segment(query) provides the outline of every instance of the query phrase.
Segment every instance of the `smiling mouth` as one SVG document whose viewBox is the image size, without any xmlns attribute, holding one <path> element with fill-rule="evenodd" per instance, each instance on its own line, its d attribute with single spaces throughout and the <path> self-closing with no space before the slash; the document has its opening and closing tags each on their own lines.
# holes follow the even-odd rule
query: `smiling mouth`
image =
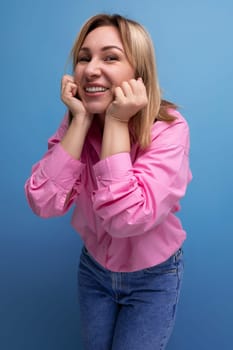
<svg viewBox="0 0 233 350">
<path fill-rule="evenodd" d="M 85 92 L 92 93 L 100 92 L 104 92 L 108 90 L 107 88 L 101 87 L 96 87 L 92 86 L 94 87 L 87 87 L 85 88 Z"/>
</svg>

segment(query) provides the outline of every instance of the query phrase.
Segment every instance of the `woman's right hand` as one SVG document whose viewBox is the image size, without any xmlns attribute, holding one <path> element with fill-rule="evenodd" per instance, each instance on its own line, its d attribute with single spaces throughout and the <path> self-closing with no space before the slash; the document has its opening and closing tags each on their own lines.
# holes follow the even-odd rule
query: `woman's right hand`
<svg viewBox="0 0 233 350">
<path fill-rule="evenodd" d="M 86 116 L 88 115 L 81 100 L 77 98 L 78 88 L 78 84 L 74 81 L 74 77 L 70 75 L 65 75 L 62 77 L 61 86 L 61 99 L 71 112 L 74 118 L 75 117 L 82 116 Z"/>
<path fill-rule="evenodd" d="M 73 118 L 71 123 L 68 128 L 64 136 L 61 141 L 61 144 L 66 151 L 75 159 L 80 159 L 82 151 L 86 136 L 91 125 L 93 117 L 89 112 L 87 112 L 81 100 L 77 96 L 78 90 L 78 86 L 74 79 L 74 77 L 70 75 L 64 75 L 61 82 L 61 99 L 68 108 L 72 114 Z"/>
</svg>

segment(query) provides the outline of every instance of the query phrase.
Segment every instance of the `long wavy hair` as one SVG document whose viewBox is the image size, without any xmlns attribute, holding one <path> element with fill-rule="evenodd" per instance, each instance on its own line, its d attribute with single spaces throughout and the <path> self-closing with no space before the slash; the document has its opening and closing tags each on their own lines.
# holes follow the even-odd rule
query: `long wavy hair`
<svg viewBox="0 0 233 350">
<path fill-rule="evenodd" d="M 88 19 L 81 29 L 71 51 L 72 62 L 74 71 L 76 66 L 80 49 L 87 35 L 96 28 L 103 26 L 114 26 L 118 31 L 128 60 L 135 70 L 135 78 L 141 77 L 145 85 L 148 98 L 148 105 L 131 118 L 129 123 L 131 134 L 131 138 L 133 142 L 138 142 L 141 148 L 145 148 L 149 146 L 151 141 L 151 125 L 158 120 L 168 122 L 168 123 L 174 121 L 175 117 L 171 113 L 171 109 L 177 109 L 177 107 L 174 103 L 161 99 L 161 92 L 159 84 L 156 66 L 156 61 L 153 44 L 149 34 L 144 27 L 135 21 L 124 17 L 118 14 L 108 15 L 110 14 L 98 14 Z M 71 112 L 69 117 L 71 123 L 72 117 Z"/>
</svg>

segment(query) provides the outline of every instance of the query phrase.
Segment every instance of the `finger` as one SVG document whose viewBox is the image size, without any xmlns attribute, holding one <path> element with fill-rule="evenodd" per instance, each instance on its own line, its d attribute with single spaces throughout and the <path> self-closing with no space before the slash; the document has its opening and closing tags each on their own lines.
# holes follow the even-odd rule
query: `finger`
<svg viewBox="0 0 233 350">
<path fill-rule="evenodd" d="M 71 87 L 71 92 L 73 96 L 76 96 L 78 88 L 77 84 L 72 84 Z"/>
<path fill-rule="evenodd" d="M 74 77 L 70 75 L 65 75 L 62 77 L 61 84 L 61 88 L 63 89 L 67 84 L 68 83 L 74 83 Z"/>
<path fill-rule="evenodd" d="M 119 86 L 115 88 L 114 91 L 114 100 L 117 101 L 123 101 L 123 100 L 125 97 L 124 93 L 121 87 L 119 87 Z"/>
<path fill-rule="evenodd" d="M 134 79 L 129 80 L 129 84 L 132 90 L 133 94 L 137 95 L 143 92 L 144 90 L 145 92 L 145 86 L 141 78 L 136 79 L 138 80 Z"/>
<path fill-rule="evenodd" d="M 131 87 L 134 94 L 135 100 L 136 98 L 136 103 L 142 106 L 144 106 L 146 105 L 148 101 L 146 88 L 142 79 L 140 78 L 136 79 L 138 80 L 133 79 L 129 81 L 129 83 Z"/>
<path fill-rule="evenodd" d="M 137 84 L 139 88 L 140 89 L 146 92 L 146 87 L 141 77 L 137 79 Z"/>
<path fill-rule="evenodd" d="M 64 83 L 63 81 L 62 88 L 62 93 L 66 91 L 66 92 L 70 91 L 74 89 L 74 87 L 77 88 L 77 84 L 71 81 L 65 81 Z"/>
<path fill-rule="evenodd" d="M 76 96 L 78 88 L 76 84 L 68 82 L 63 89 L 61 95 L 62 100 L 65 102 L 71 101 L 70 100 L 70 99 Z"/>
<path fill-rule="evenodd" d="M 125 81 L 123 82 L 122 83 L 121 88 L 125 97 L 129 97 L 133 95 L 134 93 L 132 89 L 132 87 L 130 83 Z"/>
<path fill-rule="evenodd" d="M 76 84 L 68 82 L 65 87 L 64 90 L 65 94 L 67 91 L 68 95 L 70 93 L 73 95 L 71 96 L 75 96 L 77 92 L 77 90 L 78 88 Z"/>
<path fill-rule="evenodd" d="M 67 75 L 69 74 L 65 75 L 62 77 L 62 79 L 64 82 L 71 81 L 69 82 L 74 82 L 74 77 L 71 75 Z"/>
</svg>

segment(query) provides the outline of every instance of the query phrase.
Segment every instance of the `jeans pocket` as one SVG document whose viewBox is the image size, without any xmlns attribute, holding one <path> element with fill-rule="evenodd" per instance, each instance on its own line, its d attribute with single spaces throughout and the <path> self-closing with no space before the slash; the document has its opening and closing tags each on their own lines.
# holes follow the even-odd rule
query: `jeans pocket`
<svg viewBox="0 0 233 350">
<path fill-rule="evenodd" d="M 177 268 L 175 267 L 173 267 L 175 268 L 171 267 L 168 266 L 164 267 L 153 266 L 145 269 L 144 268 L 144 273 L 149 274 L 155 274 L 160 275 L 165 274 L 163 275 L 168 274 L 173 274 L 177 272 Z"/>
</svg>

